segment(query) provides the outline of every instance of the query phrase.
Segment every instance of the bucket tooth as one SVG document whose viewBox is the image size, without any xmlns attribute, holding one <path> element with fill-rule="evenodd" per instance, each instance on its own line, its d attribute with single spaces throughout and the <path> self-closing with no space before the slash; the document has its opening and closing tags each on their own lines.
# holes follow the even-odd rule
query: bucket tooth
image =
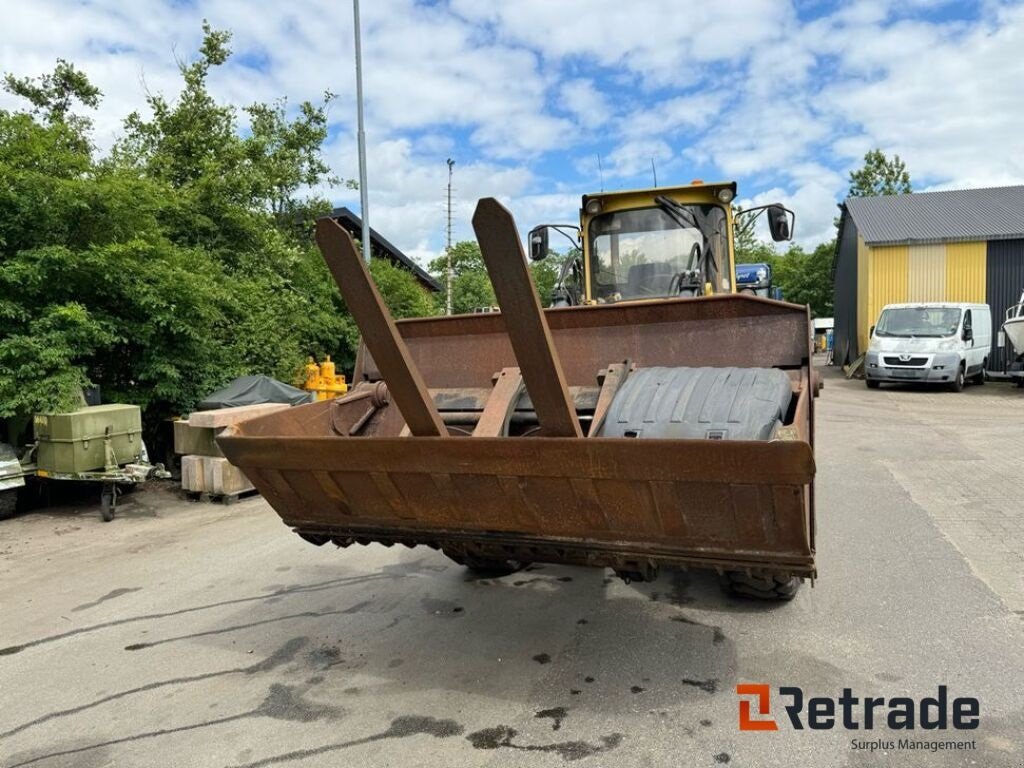
<svg viewBox="0 0 1024 768">
<path fill-rule="evenodd" d="M 413 362 L 405 343 L 399 334 L 389 313 L 350 234 L 330 218 L 322 218 L 317 222 L 316 241 L 346 303 L 362 334 L 363 341 L 376 362 L 392 398 L 414 436 L 444 436 L 448 434 L 419 371 Z"/>
<path fill-rule="evenodd" d="M 473 217 L 473 225 L 485 264 L 497 299 L 508 336 L 544 436 L 569 437 L 583 437 L 559 358 L 530 273 L 512 214 L 494 198 L 484 198 L 479 201 Z"/>
</svg>

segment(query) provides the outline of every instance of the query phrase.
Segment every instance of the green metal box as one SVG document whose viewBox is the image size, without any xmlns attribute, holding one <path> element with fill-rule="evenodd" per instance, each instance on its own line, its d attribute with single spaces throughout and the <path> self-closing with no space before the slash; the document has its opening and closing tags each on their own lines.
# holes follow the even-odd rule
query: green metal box
<svg viewBox="0 0 1024 768">
<path fill-rule="evenodd" d="M 37 414 L 34 421 L 35 435 L 38 442 L 37 465 L 40 471 L 57 474 L 68 474 L 102 470 L 108 466 L 121 465 L 137 461 L 142 451 L 141 424 L 141 411 L 137 405 L 107 404 L 96 406 L 88 406 L 72 412 L 53 414 Z"/>
</svg>

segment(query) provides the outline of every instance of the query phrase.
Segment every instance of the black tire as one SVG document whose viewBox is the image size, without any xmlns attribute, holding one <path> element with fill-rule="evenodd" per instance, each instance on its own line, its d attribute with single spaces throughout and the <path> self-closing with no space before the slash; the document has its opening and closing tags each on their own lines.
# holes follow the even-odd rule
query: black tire
<svg viewBox="0 0 1024 768">
<path fill-rule="evenodd" d="M 17 513 L 18 488 L 13 489 L 8 489 L 0 492 L 0 520 L 11 518 Z"/>
<path fill-rule="evenodd" d="M 514 560 L 491 559 L 464 553 L 459 553 L 443 550 L 445 555 L 455 562 L 465 567 L 474 574 L 483 578 L 498 578 L 516 573 L 529 565 L 531 563 Z"/>
<path fill-rule="evenodd" d="M 725 573 L 722 580 L 723 588 L 732 595 L 742 597 L 773 601 L 790 601 L 796 594 L 802 582 L 796 577 L 775 575 L 761 576 L 750 576 L 745 573 L 733 571 Z"/>
<path fill-rule="evenodd" d="M 972 383 L 976 385 L 984 385 L 986 380 L 985 372 L 988 364 L 987 357 L 983 362 L 981 370 L 971 378 Z"/>
<path fill-rule="evenodd" d="M 955 379 L 948 385 L 951 392 L 960 392 L 963 390 L 965 383 L 965 366 L 962 364 L 958 367 Z"/>
<path fill-rule="evenodd" d="M 104 488 L 101 494 L 101 517 L 104 522 L 111 522 L 114 518 L 114 495 L 116 492 L 112 485 L 110 489 Z"/>
<path fill-rule="evenodd" d="M 878 389 L 880 386 L 880 382 L 877 380 L 869 379 L 865 379 L 865 383 L 868 389 Z"/>
</svg>

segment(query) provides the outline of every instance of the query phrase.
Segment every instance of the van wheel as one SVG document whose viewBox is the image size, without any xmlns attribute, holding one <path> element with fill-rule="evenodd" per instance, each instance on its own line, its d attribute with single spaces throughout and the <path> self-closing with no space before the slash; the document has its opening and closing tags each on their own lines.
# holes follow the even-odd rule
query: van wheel
<svg viewBox="0 0 1024 768">
<path fill-rule="evenodd" d="M 752 576 L 740 571 L 731 571 L 725 573 L 722 578 L 722 586 L 731 595 L 765 600 L 782 601 L 789 601 L 796 595 L 801 583 L 800 578 L 784 575 Z"/>
<path fill-rule="evenodd" d="M 955 379 L 950 383 L 949 387 L 950 391 L 957 392 L 962 392 L 965 382 L 965 368 L 963 363 L 958 367 Z"/>
<path fill-rule="evenodd" d="M 972 378 L 972 383 L 976 385 L 985 385 L 986 377 L 985 373 L 987 368 L 987 357 L 983 362 L 981 370 Z"/>
<path fill-rule="evenodd" d="M 865 379 L 865 383 L 868 389 L 878 389 L 880 386 L 880 382 L 877 380 L 869 379 Z"/>
</svg>

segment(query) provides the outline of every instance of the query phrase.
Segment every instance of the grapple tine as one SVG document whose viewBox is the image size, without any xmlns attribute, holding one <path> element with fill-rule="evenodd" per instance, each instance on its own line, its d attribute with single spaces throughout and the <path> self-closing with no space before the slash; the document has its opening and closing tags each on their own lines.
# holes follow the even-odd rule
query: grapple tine
<svg viewBox="0 0 1024 768">
<path fill-rule="evenodd" d="M 447 431 L 418 369 L 415 365 L 349 233 L 330 218 L 322 218 L 317 222 L 316 241 L 348 307 L 362 333 L 363 340 L 383 375 L 392 398 L 406 422 L 412 434 L 418 436 L 446 436 Z"/>
<path fill-rule="evenodd" d="M 559 358 L 530 273 L 512 214 L 494 198 L 484 198 L 479 201 L 473 217 L 473 224 L 483 258 L 495 292 L 509 339 L 544 436 L 583 437 Z"/>
</svg>

